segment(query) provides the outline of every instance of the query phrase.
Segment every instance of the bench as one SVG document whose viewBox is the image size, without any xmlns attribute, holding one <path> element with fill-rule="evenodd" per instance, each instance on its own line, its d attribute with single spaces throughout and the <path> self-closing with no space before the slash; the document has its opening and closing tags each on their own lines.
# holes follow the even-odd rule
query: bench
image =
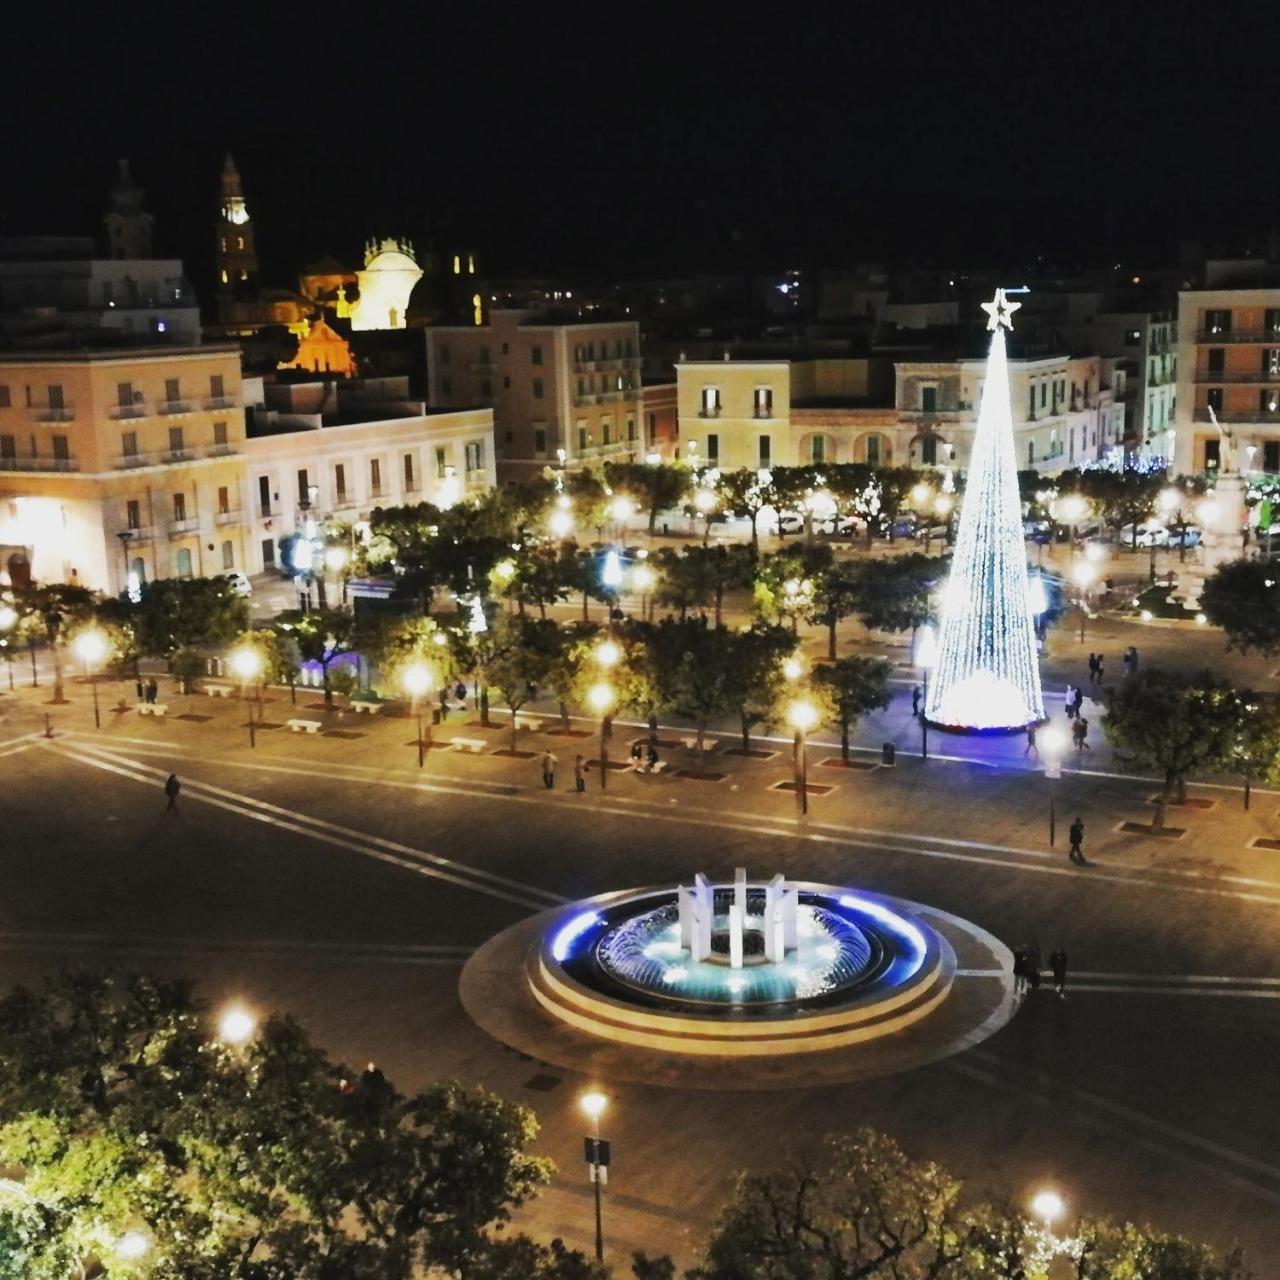
<svg viewBox="0 0 1280 1280">
<path fill-rule="evenodd" d="M 371 715 L 379 713 L 384 705 L 381 701 L 363 700 L 352 699 L 350 702 L 350 708 L 355 712 L 366 712 Z"/>
<path fill-rule="evenodd" d="M 293 732 L 318 733 L 322 727 L 322 721 L 300 718 L 294 718 L 287 721 L 288 728 Z"/>
<path fill-rule="evenodd" d="M 538 731 L 542 728 L 543 722 L 542 718 L 536 716 L 519 713 L 514 716 L 514 727 L 517 729 L 526 729 L 532 731 Z"/>
<path fill-rule="evenodd" d="M 206 682 L 203 687 L 204 693 L 209 696 L 214 697 L 230 697 L 234 692 L 234 686 L 226 684 Z"/>
<path fill-rule="evenodd" d="M 668 767 L 668 762 L 660 760 L 652 765 L 645 763 L 639 763 L 634 766 L 634 771 L 638 773 L 650 773 L 657 774 L 666 771 Z"/>
<path fill-rule="evenodd" d="M 470 738 L 456 737 L 451 740 L 451 745 L 457 750 L 476 754 L 483 753 L 487 745 L 486 740 Z"/>
<path fill-rule="evenodd" d="M 167 713 L 168 707 L 166 703 L 148 703 L 144 702 L 138 704 L 137 708 L 139 715 L 148 715 L 164 717 Z"/>
<path fill-rule="evenodd" d="M 683 746 L 690 751 L 696 751 L 697 747 L 697 739 L 695 735 L 692 737 L 686 737 L 681 739 Z M 715 749 L 716 741 L 712 739 L 704 739 L 704 753 L 708 753 Z"/>
</svg>

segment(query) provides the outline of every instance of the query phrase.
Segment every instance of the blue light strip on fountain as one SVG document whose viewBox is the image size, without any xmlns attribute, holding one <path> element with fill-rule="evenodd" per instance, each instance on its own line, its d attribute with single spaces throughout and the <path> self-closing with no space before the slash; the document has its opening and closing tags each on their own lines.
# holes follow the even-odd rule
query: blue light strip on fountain
<svg viewBox="0 0 1280 1280">
<path fill-rule="evenodd" d="M 909 943 L 913 952 L 907 972 L 902 975 L 903 979 L 911 976 L 922 966 L 927 949 L 927 943 L 919 929 L 878 902 L 852 895 L 842 895 L 839 900 L 841 905 L 866 914 L 892 931 Z"/>
<path fill-rule="evenodd" d="M 601 918 L 597 912 L 587 912 L 574 917 L 558 931 L 552 945 L 552 955 L 556 961 L 562 962 L 566 960 L 576 941 L 593 926 L 601 922 Z"/>
</svg>

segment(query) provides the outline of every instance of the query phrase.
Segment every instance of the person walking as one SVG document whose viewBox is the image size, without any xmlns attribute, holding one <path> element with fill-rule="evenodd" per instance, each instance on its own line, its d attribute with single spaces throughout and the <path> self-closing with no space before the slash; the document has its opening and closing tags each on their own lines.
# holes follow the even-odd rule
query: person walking
<svg viewBox="0 0 1280 1280">
<path fill-rule="evenodd" d="M 156 703 L 158 694 L 158 684 L 154 677 L 148 681 L 146 688 L 146 702 L 153 705 Z"/>
<path fill-rule="evenodd" d="M 1027 973 L 1028 969 L 1026 949 L 1020 948 L 1014 952 L 1014 960 L 1013 969 L 1015 998 L 1021 999 L 1025 996 L 1028 985 Z"/>
<path fill-rule="evenodd" d="M 1024 752 L 1024 756 L 1034 751 L 1039 759 L 1039 754 L 1037 743 L 1037 732 L 1038 726 L 1034 721 L 1027 725 L 1026 734 L 1026 740 L 1027 744 Z"/>
<path fill-rule="evenodd" d="M 1064 705 L 1065 713 L 1068 718 L 1073 718 L 1073 710 L 1075 690 L 1074 686 L 1068 683 L 1065 689 L 1064 696 Z"/>
<path fill-rule="evenodd" d="M 1038 992 L 1041 980 L 1041 953 L 1037 943 L 1033 942 L 1026 953 L 1027 977 L 1031 992 Z"/>
<path fill-rule="evenodd" d="M 584 793 L 586 788 L 585 771 L 585 761 L 581 754 L 575 755 L 574 772 L 575 788 L 578 793 Z"/>
<path fill-rule="evenodd" d="M 1054 982 L 1059 999 L 1065 999 L 1065 987 L 1067 978 L 1068 958 L 1064 949 L 1059 945 L 1051 954 L 1049 960 Z"/>
<path fill-rule="evenodd" d="M 175 773 L 170 773 L 164 785 L 164 791 L 167 798 L 166 812 L 178 812 L 177 800 L 181 785 Z"/>
<path fill-rule="evenodd" d="M 544 752 L 541 762 L 543 786 L 549 790 L 554 789 L 555 783 L 555 769 L 558 762 L 556 756 L 549 749 Z"/>
<path fill-rule="evenodd" d="M 1078 865 L 1088 865 L 1087 859 L 1083 856 L 1082 844 L 1084 836 L 1084 822 L 1078 815 L 1069 828 L 1069 860 Z"/>
<path fill-rule="evenodd" d="M 912 712 L 913 718 L 918 718 L 920 714 L 920 705 L 922 694 L 920 686 L 916 684 L 912 691 Z"/>
<path fill-rule="evenodd" d="M 1097 655 L 1091 651 L 1088 657 L 1088 667 L 1090 684 L 1095 683 L 1097 674 Z"/>
<path fill-rule="evenodd" d="M 1104 655 L 1099 653 L 1097 657 L 1096 672 L 1096 682 L 1100 688 L 1103 686 L 1104 678 Z"/>
<path fill-rule="evenodd" d="M 135 681 L 136 698 L 139 703 L 144 702 L 146 690 L 144 684 L 140 675 L 137 675 Z"/>
<path fill-rule="evenodd" d="M 1076 687 L 1073 702 L 1073 709 L 1072 714 L 1074 719 L 1080 719 L 1083 700 L 1083 692 L 1082 687 Z"/>
<path fill-rule="evenodd" d="M 1089 722 L 1084 716 L 1078 716 L 1073 725 L 1072 731 L 1073 741 L 1078 753 L 1090 748 L 1086 740 Z"/>
</svg>

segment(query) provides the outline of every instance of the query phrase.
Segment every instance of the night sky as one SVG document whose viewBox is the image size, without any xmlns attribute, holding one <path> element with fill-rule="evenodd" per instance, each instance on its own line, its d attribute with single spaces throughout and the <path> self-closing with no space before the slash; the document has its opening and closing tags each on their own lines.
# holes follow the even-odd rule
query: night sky
<svg viewBox="0 0 1280 1280">
<path fill-rule="evenodd" d="M 157 221 L 159 250 L 187 257 L 198 280 L 208 264 L 222 153 L 235 152 L 256 224 L 265 278 L 287 284 L 298 265 L 327 251 L 353 262 L 363 237 L 380 232 L 476 248 L 490 273 L 657 273 L 853 263 L 887 258 L 932 263 L 1044 259 L 1046 263 L 1171 260 L 1180 238 L 1221 244 L 1264 233 L 1277 216 L 1275 44 L 1280 28 L 1274 5 L 1076 4 L 613 5 L 528 5 L 512 18 L 504 5 L 263 3 L 255 5 L 31 5 L 7 34 L 3 84 L 9 169 L 0 202 L 3 232 L 97 232 L 116 155 L 128 155 Z"/>
</svg>

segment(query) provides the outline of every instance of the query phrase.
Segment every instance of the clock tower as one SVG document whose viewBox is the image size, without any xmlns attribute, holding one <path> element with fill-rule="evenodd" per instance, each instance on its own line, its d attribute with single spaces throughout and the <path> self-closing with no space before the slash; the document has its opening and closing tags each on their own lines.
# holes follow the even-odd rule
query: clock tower
<svg viewBox="0 0 1280 1280">
<path fill-rule="evenodd" d="M 240 294 L 255 281 L 258 269 L 254 238 L 254 226 L 249 214 L 243 194 L 240 175 L 229 153 L 222 172 L 220 213 L 216 235 L 216 283 L 218 293 L 223 300 L 234 294 Z"/>
</svg>

